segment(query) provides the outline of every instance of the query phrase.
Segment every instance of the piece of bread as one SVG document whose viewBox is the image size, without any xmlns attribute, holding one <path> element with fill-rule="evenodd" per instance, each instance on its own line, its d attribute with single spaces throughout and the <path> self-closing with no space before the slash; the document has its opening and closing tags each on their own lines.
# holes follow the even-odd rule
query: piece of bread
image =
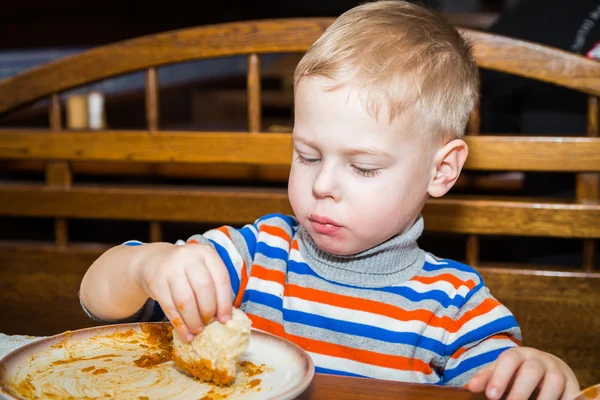
<svg viewBox="0 0 600 400">
<path fill-rule="evenodd" d="M 186 342 L 181 339 L 175 330 L 173 330 L 173 351 L 172 358 L 178 367 L 182 369 L 200 381 L 211 381 L 221 386 L 228 385 L 234 381 L 236 374 L 237 362 L 248 347 L 251 333 L 251 322 L 244 312 L 236 308 L 233 308 L 232 318 L 224 324 L 217 321 L 208 324 L 200 334 L 196 336 L 191 343 Z"/>
</svg>

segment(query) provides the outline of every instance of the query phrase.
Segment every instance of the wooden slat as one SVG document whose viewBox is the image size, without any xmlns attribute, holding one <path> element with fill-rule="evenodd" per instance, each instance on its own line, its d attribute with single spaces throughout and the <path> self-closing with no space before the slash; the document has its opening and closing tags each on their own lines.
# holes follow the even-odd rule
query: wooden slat
<svg viewBox="0 0 600 400">
<path fill-rule="evenodd" d="M 37 131 L 2 130 L 0 134 L 0 158 L 25 159 L 47 159 L 99 161 L 160 162 L 198 163 L 209 163 L 213 162 L 276 165 L 289 165 L 292 153 L 291 148 L 291 136 L 287 134 L 260 134 L 213 132 L 159 132 L 152 134 L 148 132 L 121 131 L 85 132 L 66 132 L 58 134 Z"/>
<path fill-rule="evenodd" d="M 589 205 L 499 200 L 457 199 L 448 198 L 429 201 L 423 212 L 425 219 L 425 228 L 431 231 L 452 232 L 467 234 L 506 235 L 560 237 L 579 238 L 595 238 L 600 237 L 600 205 Z"/>
<path fill-rule="evenodd" d="M 82 161 L 163 162 L 198 163 L 240 163 L 264 165 L 290 165 L 292 155 L 291 138 L 287 133 L 250 134 L 241 132 L 158 132 L 152 135 L 147 131 L 108 131 L 98 132 L 90 131 L 68 132 L 57 134 L 44 131 L 4 129 L 0 131 L 0 158 L 11 159 L 36 159 Z M 600 171 L 600 138 L 572 137 L 558 138 L 554 137 L 492 136 L 466 136 L 470 151 L 465 168 L 475 170 L 542 171 L 572 172 L 587 171 Z"/>
<path fill-rule="evenodd" d="M 479 66 L 483 68 L 495 70 L 530 78 L 541 81 L 554 83 L 558 85 L 577 90 L 592 95 L 600 95 L 600 66 L 597 61 L 577 54 L 531 42 L 518 40 L 508 37 L 475 30 L 459 29 L 462 34 L 473 43 L 474 54 Z"/>
<path fill-rule="evenodd" d="M 248 97 L 248 108 L 249 130 L 251 132 L 256 133 L 261 131 L 261 88 L 260 65 L 260 61 L 259 57 L 255 52 L 248 57 L 247 85 Z"/>
<path fill-rule="evenodd" d="M 147 129 L 151 132 L 158 130 L 159 124 L 159 101 L 157 72 L 154 67 L 151 67 L 146 70 L 145 81 L 145 107 L 146 113 Z"/>
<path fill-rule="evenodd" d="M 332 22 L 334 18 L 298 18 L 226 23 L 178 30 L 127 40 L 89 50 L 77 55 L 50 63 L 7 79 L 0 83 L 0 113 L 54 93 L 63 91 L 111 77 L 152 67 L 204 58 L 224 57 L 254 53 L 305 52 Z M 598 79 L 599 66 L 595 61 L 569 52 L 519 40 L 462 28 L 461 32 L 473 42 L 475 56 L 480 66 L 544 81 L 579 90 L 592 95 L 600 95 L 600 83 Z"/>
<path fill-rule="evenodd" d="M 471 265 L 475 265 L 479 264 L 479 257 L 480 243 L 478 235 L 469 235 L 467 239 L 466 246 L 466 260 L 467 264 Z"/>
<path fill-rule="evenodd" d="M 46 164 L 45 177 L 47 185 L 63 189 L 69 188 L 72 184 L 72 174 L 69 163 L 62 161 L 54 161 Z M 61 104 L 59 95 L 55 92 L 50 98 L 49 115 L 50 129 L 54 132 L 59 132 L 62 128 Z M 54 219 L 54 226 L 55 242 L 60 246 L 66 246 L 68 243 L 68 224 L 66 219 Z"/>
<path fill-rule="evenodd" d="M 275 189 L 253 190 L 208 188 L 195 190 L 166 188 L 162 190 L 139 188 L 75 187 L 67 191 L 41 187 L 36 185 L 11 185 L 0 185 L 0 214 L 31 216 L 51 215 L 61 217 L 111 219 L 155 221 L 220 222 L 243 223 L 252 222 L 257 218 L 269 212 L 292 213 L 285 189 Z M 17 199 L 26 200 L 25 204 L 19 205 L 13 203 Z"/>
<path fill-rule="evenodd" d="M 163 65 L 205 58 L 224 57 L 254 53 L 303 52 L 318 38 L 333 19 L 328 18 L 288 20 L 274 19 L 260 21 L 227 23 L 185 29 L 141 37 L 96 48 L 68 58 L 49 63 L 43 66 L 4 80 L 0 85 L 0 113 L 23 104 L 48 95 L 114 76 Z"/>
<path fill-rule="evenodd" d="M 62 128 L 62 114 L 60 97 L 57 93 L 53 93 L 50 97 L 49 121 L 50 129 L 54 131 L 60 131 Z"/>
<path fill-rule="evenodd" d="M 162 242 L 162 227 L 160 223 L 156 221 L 151 221 L 150 224 L 149 229 L 150 227 L 150 233 L 149 237 L 151 242 Z"/>
<path fill-rule="evenodd" d="M 585 203 L 600 204 L 600 173 L 580 173 L 577 175 L 576 188 L 576 198 L 578 202 Z M 588 102 L 587 125 L 587 131 L 586 133 L 588 137 L 599 137 L 600 99 L 596 96 L 590 96 Z M 584 270 L 591 271 L 594 269 L 596 261 L 596 253 L 597 241 L 590 239 L 584 241 L 582 253 L 582 265 Z"/>
<path fill-rule="evenodd" d="M 62 218 L 88 218 L 157 221 L 219 222 L 243 223 L 252 222 L 257 218 L 271 212 L 291 213 L 286 190 L 282 189 L 201 188 L 195 189 L 167 188 L 163 189 L 110 187 L 72 187 L 68 191 L 31 185 L 4 184 L 0 186 L 0 215 L 15 215 L 35 217 L 52 216 Z M 431 199 L 423 212 L 428 230 L 469 234 L 481 234 L 502 235 L 507 234 L 581 238 L 600 238 L 600 205 L 537 203 L 514 201 L 489 201 L 478 199 L 449 199 Z"/>
</svg>

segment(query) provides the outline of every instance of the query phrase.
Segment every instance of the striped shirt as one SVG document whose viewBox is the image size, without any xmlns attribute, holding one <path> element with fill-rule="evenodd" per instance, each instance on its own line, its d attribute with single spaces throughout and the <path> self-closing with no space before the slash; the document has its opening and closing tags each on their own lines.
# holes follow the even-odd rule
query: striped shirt
<svg viewBox="0 0 600 400">
<path fill-rule="evenodd" d="M 296 343 L 310 354 L 315 364 L 316 372 L 410 382 L 464 386 L 476 371 L 491 363 L 505 350 L 520 345 L 521 333 L 514 316 L 490 294 L 481 277 L 473 268 L 452 260 L 440 259 L 419 249 L 424 259 L 409 277 L 399 281 L 391 280 L 379 285 L 352 284 L 323 273 L 307 263 L 305 231 L 292 216 L 270 214 L 238 229 L 224 226 L 190 238 L 177 244 L 207 243 L 215 248 L 229 271 L 233 293 L 233 304 L 246 312 L 254 328 L 272 333 Z M 156 312 L 140 314 L 139 320 L 159 320 L 165 318 L 158 305 L 150 299 L 146 306 Z M 142 245 L 141 241 L 128 241 L 126 245 Z"/>
</svg>

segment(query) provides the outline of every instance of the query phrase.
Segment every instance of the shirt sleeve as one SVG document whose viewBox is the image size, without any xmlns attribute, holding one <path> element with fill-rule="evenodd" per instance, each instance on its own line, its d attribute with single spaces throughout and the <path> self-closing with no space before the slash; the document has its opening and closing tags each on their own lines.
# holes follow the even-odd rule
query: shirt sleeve
<svg viewBox="0 0 600 400">
<path fill-rule="evenodd" d="M 475 373 L 496 360 L 503 351 L 521 345 L 521 331 L 515 318 L 509 310 L 491 295 L 490 291 L 481 281 L 467 295 L 463 304 L 458 310 L 448 327 L 449 335 L 445 353 L 446 359 L 443 375 L 444 384 L 454 386 L 465 386 Z"/>
<path fill-rule="evenodd" d="M 174 245 L 182 245 L 205 244 L 212 246 L 218 253 L 229 273 L 233 295 L 232 299 L 234 306 L 239 306 L 249 274 L 256 245 L 257 237 L 256 223 L 246 225 L 239 229 L 228 226 L 224 226 L 210 230 L 202 234 L 193 235 L 185 241 L 179 239 Z M 122 319 L 109 321 L 103 320 L 90 313 L 80 299 L 80 303 L 83 310 L 91 319 L 105 323 L 153 322 L 166 321 L 166 317 L 158 302 L 150 298 L 146 302 L 137 312 L 130 316 Z M 146 243 L 135 240 L 130 240 L 121 244 L 125 246 L 141 246 Z"/>
</svg>

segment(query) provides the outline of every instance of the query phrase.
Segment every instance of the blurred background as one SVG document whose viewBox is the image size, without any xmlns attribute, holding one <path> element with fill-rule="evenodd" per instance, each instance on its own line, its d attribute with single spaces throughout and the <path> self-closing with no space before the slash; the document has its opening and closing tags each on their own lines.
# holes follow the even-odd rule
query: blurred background
<svg viewBox="0 0 600 400">
<path fill-rule="evenodd" d="M 348 0 L 236 1 L 192 3 L 174 0 L 167 5 L 156 2 L 107 0 L 95 3 L 77 1 L 3 0 L 0 16 L 0 80 L 41 65 L 91 48 L 145 35 L 213 23 L 271 18 L 326 16 L 336 16 L 361 2 Z M 158 69 L 160 130 L 218 130 L 243 131 L 247 130 L 246 57 L 233 57 L 168 65 Z M 576 50 L 583 55 L 598 40 L 599 32 L 597 24 L 587 31 L 583 44 L 577 42 L 583 22 L 597 6 L 596 1 L 580 0 L 568 5 L 559 0 L 425 0 L 421 2 L 442 12 L 454 25 L 509 35 L 567 49 L 574 43 L 582 44 Z M 550 85 L 483 71 L 482 131 L 557 134 L 580 134 L 586 130 L 586 96 Z M 242 177 L 245 183 L 284 187 L 288 170 L 222 172 L 209 174 L 198 166 L 75 162 L 71 167 L 76 183 L 102 182 L 168 184 L 197 184 L 213 178 L 212 184 L 226 184 Z M 145 127 L 144 73 L 140 72 L 99 82 L 62 93 L 66 106 L 65 124 L 77 127 L 77 98 L 94 92 L 102 96 L 101 125 L 109 129 L 141 129 Z M 489 237 L 481 240 L 481 260 L 503 262 L 517 260 L 540 264 L 581 265 L 580 241 L 567 239 Z M 290 131 L 292 124 L 292 94 L 290 78 L 299 55 L 261 56 L 263 131 Z M 469 179 L 477 181 L 477 193 L 504 191 L 509 194 L 540 195 L 573 198 L 574 174 L 531 174 L 511 173 L 491 180 L 473 173 Z M 118 231 L 114 229 L 115 220 L 68 220 L 70 241 L 117 243 L 130 239 L 149 240 L 147 223 L 121 220 Z M 53 219 L 0 217 L 0 240 L 53 240 Z M 43 100 L 0 118 L 0 127 L 48 127 L 48 100 Z M 0 178 L 43 182 L 45 164 L 41 162 L 0 160 Z M 427 245 L 432 252 L 463 259 L 464 237 L 449 237 L 442 241 L 433 238 Z M 162 239 L 173 242 L 206 228 L 197 224 L 186 225 L 164 222 Z M 455 190 L 469 191 L 465 176 Z"/>
</svg>

